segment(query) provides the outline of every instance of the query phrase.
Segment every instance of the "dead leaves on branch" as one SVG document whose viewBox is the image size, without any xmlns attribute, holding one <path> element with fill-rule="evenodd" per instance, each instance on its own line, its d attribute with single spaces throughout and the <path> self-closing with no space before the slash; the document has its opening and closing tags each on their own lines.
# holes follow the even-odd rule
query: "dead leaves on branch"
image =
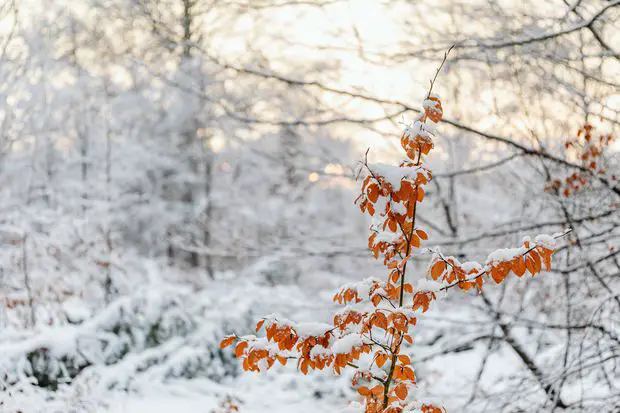
<svg viewBox="0 0 620 413">
<path fill-rule="evenodd" d="M 587 123 L 583 128 L 579 129 L 575 137 L 565 140 L 564 145 L 567 157 L 581 163 L 582 170 L 574 172 L 563 178 L 558 178 L 550 179 L 544 188 L 548 192 L 568 197 L 577 193 L 581 190 L 588 187 L 591 182 L 593 177 L 603 177 L 608 179 L 612 182 L 617 182 L 617 176 L 613 174 L 609 174 L 605 166 L 605 155 L 610 149 L 614 139 L 611 134 L 605 134 L 601 133 L 596 139 L 592 134 L 594 127 Z"/>
<path fill-rule="evenodd" d="M 544 268 L 547 272 L 551 270 L 551 260 L 554 250 L 547 245 L 542 244 L 530 245 L 530 241 L 525 241 L 521 249 L 511 256 L 500 259 L 487 260 L 486 266 L 475 263 L 462 264 L 452 257 L 446 258 L 438 254 L 434 256 L 427 272 L 433 280 L 441 283 L 443 291 L 454 286 L 466 291 L 474 287 L 481 291 L 483 285 L 489 276 L 496 284 L 502 283 L 511 272 L 520 278 L 527 272 L 532 276 L 539 274 Z"/>
<path fill-rule="evenodd" d="M 361 193 L 355 202 L 363 212 L 374 217 L 368 240 L 368 248 L 376 258 L 382 258 L 388 274 L 384 280 L 370 279 L 344 286 L 333 297 L 333 301 L 345 307 L 333 316 L 333 324 L 307 329 L 296 323 L 270 318 L 259 321 L 255 330 L 265 330 L 265 337 L 248 336 L 244 337 L 228 336 L 221 343 L 222 348 L 235 344 L 234 354 L 243 360 L 243 368 L 248 371 L 259 371 L 271 368 L 276 362 L 285 365 L 289 359 L 295 359 L 299 370 L 304 374 L 329 367 L 338 375 L 346 368 L 356 369 L 352 381 L 362 399 L 365 413 L 403 413 L 411 411 L 411 406 L 423 413 L 443 413 L 444 409 L 433 405 L 410 401 L 416 385 L 416 376 L 409 357 L 402 353 L 403 344 L 414 344 L 410 329 L 417 324 L 417 314 L 427 312 L 440 291 L 456 286 L 462 290 L 481 289 L 488 278 L 500 284 L 511 272 L 520 277 L 528 272 L 532 275 L 538 274 L 543 268 L 550 269 L 553 250 L 547 237 L 531 246 L 527 240 L 519 250 L 505 250 L 490 256 L 485 265 L 470 263 L 462 264 L 455 259 L 435 254 L 428 269 L 428 279 L 412 284 L 406 281 L 407 263 L 411 260 L 412 252 L 429 239 L 428 233 L 416 226 L 416 206 L 425 200 L 424 186 L 432 179 L 431 172 L 422 166 L 424 157 L 433 148 L 432 131 L 444 114 L 440 99 L 430 95 L 424 102 L 424 113 L 406 129 L 401 138 L 401 144 L 409 159 L 398 166 L 364 164 L 368 173 L 362 182 Z M 361 367 L 358 361 L 366 353 L 371 367 Z"/>
</svg>

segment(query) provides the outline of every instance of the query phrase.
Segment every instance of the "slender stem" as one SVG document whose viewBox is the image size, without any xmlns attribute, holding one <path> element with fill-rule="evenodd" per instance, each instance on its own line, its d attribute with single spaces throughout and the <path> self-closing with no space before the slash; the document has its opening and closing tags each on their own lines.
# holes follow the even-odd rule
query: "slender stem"
<svg viewBox="0 0 620 413">
<path fill-rule="evenodd" d="M 455 46 L 456 45 L 452 45 L 445 53 L 443 59 L 434 76 L 430 83 L 430 86 L 427 98 L 431 96 L 432 90 L 436 79 L 439 73 L 446 61 L 448 56 L 451 51 Z"/>
<path fill-rule="evenodd" d="M 453 287 L 465 282 L 471 282 L 476 280 L 484 275 L 488 273 L 489 270 L 487 269 L 475 275 L 474 277 L 466 279 L 458 280 L 439 289 L 439 291 L 445 291 Z M 532 246 L 519 255 L 521 257 L 526 256 L 530 252 L 537 248 L 537 244 Z M 572 228 L 560 234 L 555 236 L 554 239 L 558 239 L 563 237 L 572 232 Z M 447 259 L 440 255 L 441 260 L 445 262 L 445 263 L 453 268 L 456 266 L 450 263 Z"/>
<path fill-rule="evenodd" d="M 386 408 L 388 403 L 388 395 L 391 384 L 398 355 L 399 355 L 400 346 L 404 337 L 404 333 L 400 332 L 398 340 L 398 343 L 392 351 L 391 364 L 387 379 L 385 381 L 383 397 L 383 407 Z M 417 203 L 417 192 L 419 188 L 419 185 L 415 185 L 415 190 L 412 194 L 415 198 L 410 197 L 409 202 L 414 202 L 412 218 L 412 224 L 409 236 L 407 239 L 407 248 L 405 258 L 407 258 L 411 251 L 411 242 L 415 226 Z M 401 272 L 400 286 L 399 307 L 402 307 L 404 302 L 404 290 L 406 270 L 408 261 L 406 261 Z M 418 158 L 416 164 L 419 165 L 421 160 L 421 147 L 418 151 Z M 406 235 L 403 230 L 403 234 Z"/>
<path fill-rule="evenodd" d="M 410 231 L 408 237 L 403 227 L 399 225 L 407 243 L 407 247 L 405 257 L 406 260 L 400 273 L 400 282 L 399 307 L 402 307 L 404 302 L 404 293 L 405 279 L 408 260 L 411 251 L 411 247 L 415 226 L 419 185 L 415 185 L 415 190 L 412 194 L 415 198 L 410 197 L 409 202 L 413 202 L 412 222 Z M 387 377 L 384 382 L 383 403 L 383 409 L 387 408 L 389 391 L 393 380 L 393 376 L 400 349 L 405 333 L 401 331 L 398 335 L 398 341 L 391 351 L 392 355 L 390 369 Z M 428 93 L 427 98 L 431 96 L 433 85 L 440 71 L 447 59 L 448 55 L 454 46 L 452 46 L 445 52 L 444 57 L 431 82 L 430 88 Z M 418 154 L 416 164 L 418 167 L 421 163 L 421 148 L 418 148 Z M 426 113 L 422 118 L 422 122 L 426 122 Z M 365 163 L 368 168 L 367 162 Z"/>
</svg>

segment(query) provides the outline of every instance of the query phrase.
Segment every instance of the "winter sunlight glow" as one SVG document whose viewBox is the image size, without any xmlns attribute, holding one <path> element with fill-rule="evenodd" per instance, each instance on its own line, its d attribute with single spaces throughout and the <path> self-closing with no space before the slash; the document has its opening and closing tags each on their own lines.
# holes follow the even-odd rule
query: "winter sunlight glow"
<svg viewBox="0 0 620 413">
<path fill-rule="evenodd" d="M 620 119 L 620 0 L 4 0 L 0 10 L 0 413 L 317 413 L 617 413 L 620 402 Z"/>
</svg>

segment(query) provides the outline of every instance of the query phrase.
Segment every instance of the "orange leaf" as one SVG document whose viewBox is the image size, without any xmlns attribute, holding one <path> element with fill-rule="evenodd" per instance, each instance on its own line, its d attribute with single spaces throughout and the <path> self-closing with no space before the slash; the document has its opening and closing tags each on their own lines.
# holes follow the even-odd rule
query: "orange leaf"
<svg viewBox="0 0 620 413">
<path fill-rule="evenodd" d="M 241 357 L 243 354 L 243 352 L 248 345 L 248 342 L 242 341 L 236 346 L 235 350 L 235 354 L 237 357 Z"/>
<path fill-rule="evenodd" d="M 416 229 L 416 234 L 423 240 L 427 240 L 428 238 L 428 236 L 426 232 L 420 229 Z"/>
<path fill-rule="evenodd" d="M 400 276 L 400 275 L 398 271 L 393 271 L 390 276 L 391 281 L 394 283 L 395 283 L 399 280 Z"/>
<path fill-rule="evenodd" d="M 256 328 L 256 332 L 258 332 L 261 328 L 263 325 L 265 320 L 263 320 L 265 319 L 261 320 L 257 323 Z"/>
<path fill-rule="evenodd" d="M 401 383 L 397 385 L 394 390 L 396 394 L 401 400 L 405 400 L 408 394 L 407 386 L 403 383 Z"/>
<path fill-rule="evenodd" d="M 387 226 L 391 232 L 396 232 L 397 228 L 397 222 L 393 219 L 390 217 L 388 217 L 387 222 Z"/>
<path fill-rule="evenodd" d="M 383 366 L 386 362 L 388 358 L 388 356 L 384 354 L 378 354 L 376 358 L 376 363 L 379 368 L 383 367 Z"/>
<path fill-rule="evenodd" d="M 399 361 L 404 364 L 410 364 L 411 362 L 409 356 L 405 355 L 399 355 L 398 358 Z"/>
<path fill-rule="evenodd" d="M 373 183 L 374 184 L 369 185 L 367 190 L 368 198 L 372 203 L 375 203 L 378 199 L 379 194 L 379 190 L 378 185 Z"/>
<path fill-rule="evenodd" d="M 371 391 L 373 394 L 377 395 L 381 395 L 383 392 L 383 386 L 380 384 L 378 384 L 372 388 Z"/>
<path fill-rule="evenodd" d="M 524 259 L 522 256 L 517 256 L 519 257 L 515 257 L 512 261 L 512 270 L 516 275 L 520 277 L 523 276 L 526 270 Z"/>
<path fill-rule="evenodd" d="M 413 189 L 411 183 L 407 181 L 403 180 L 402 182 L 401 180 L 401 187 L 399 191 L 398 192 L 398 196 L 401 200 L 405 200 L 409 198 L 412 190 Z"/>
<path fill-rule="evenodd" d="M 542 267 L 541 259 L 540 256 L 536 250 L 532 250 L 529 254 L 532 258 L 534 261 L 534 269 L 536 272 L 537 273 L 541 271 Z"/>
<path fill-rule="evenodd" d="M 411 240 L 411 245 L 415 247 L 415 248 L 419 248 L 421 244 L 420 243 L 420 239 L 417 235 L 413 234 L 412 233 Z"/>
<path fill-rule="evenodd" d="M 510 271 L 511 267 L 510 268 L 510 263 L 506 262 L 501 262 L 496 268 L 496 275 L 499 279 L 498 283 L 502 281 L 506 278 Z"/>
<path fill-rule="evenodd" d="M 388 321 L 387 317 L 382 312 L 376 311 L 374 314 L 373 321 L 374 319 L 374 325 L 385 330 L 387 329 Z"/>
<path fill-rule="evenodd" d="M 362 396 L 367 396 L 369 393 L 370 395 L 370 390 L 368 387 L 364 386 L 360 386 L 357 390 L 358 393 Z"/>
<path fill-rule="evenodd" d="M 534 268 L 534 260 L 529 255 L 525 257 L 525 266 L 527 270 L 532 276 L 535 275 L 536 272 Z"/>
<path fill-rule="evenodd" d="M 415 294 L 413 301 L 413 309 L 414 311 L 420 308 L 422 308 L 422 312 L 425 312 L 429 309 L 430 305 L 430 299 L 426 292 L 424 293 L 419 292 Z"/>
<path fill-rule="evenodd" d="M 458 285 L 462 290 L 467 291 L 472 288 L 475 284 L 473 282 L 463 281 L 465 282 L 460 282 Z"/>
<path fill-rule="evenodd" d="M 368 248 L 371 249 L 372 249 L 375 243 L 376 242 L 374 242 L 377 236 L 377 234 L 378 233 L 374 232 L 369 236 L 368 241 Z"/>
<path fill-rule="evenodd" d="M 220 348 L 223 349 L 229 346 L 235 341 L 236 337 L 237 336 L 232 335 L 227 337 L 220 342 Z"/>
<path fill-rule="evenodd" d="M 424 198 L 424 194 L 425 196 L 424 190 L 420 187 L 418 187 L 417 190 L 417 201 L 421 203 Z"/>
<path fill-rule="evenodd" d="M 415 374 L 413 370 L 409 367 L 404 367 L 404 376 L 412 382 L 416 383 L 415 382 Z"/>
<path fill-rule="evenodd" d="M 381 300 L 381 296 L 377 295 L 374 295 L 371 300 L 372 302 L 375 307 L 379 304 Z"/>
<path fill-rule="evenodd" d="M 375 209 L 373 205 L 372 204 L 368 204 L 367 207 L 369 213 L 372 217 L 375 213 Z"/>
<path fill-rule="evenodd" d="M 452 282 L 456 281 L 456 275 L 454 270 L 449 270 L 447 274 L 444 277 L 445 281 L 449 283 L 454 283 Z"/>
<path fill-rule="evenodd" d="M 435 263 L 431 269 L 431 275 L 433 279 L 433 280 L 437 280 L 443 273 L 446 269 L 446 263 L 443 261 L 439 261 Z"/>
</svg>

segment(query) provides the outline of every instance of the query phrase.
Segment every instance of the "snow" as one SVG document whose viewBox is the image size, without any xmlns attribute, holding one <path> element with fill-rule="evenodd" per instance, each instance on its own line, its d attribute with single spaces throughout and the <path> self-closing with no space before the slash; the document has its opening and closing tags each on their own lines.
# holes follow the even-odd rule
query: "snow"
<svg viewBox="0 0 620 413">
<path fill-rule="evenodd" d="M 470 261 L 462 263 L 461 262 L 460 267 L 467 273 L 469 273 L 473 271 L 478 272 L 482 271 L 483 269 L 482 265 L 480 263 L 473 261 Z"/>
<path fill-rule="evenodd" d="M 557 243 L 556 239 L 552 236 L 545 234 L 540 234 L 535 237 L 535 244 L 549 249 L 555 249 Z"/>
<path fill-rule="evenodd" d="M 352 333 L 339 338 L 330 346 L 330 348 L 333 354 L 346 354 L 351 352 L 354 348 L 359 347 L 365 342 L 360 334 Z"/>
<path fill-rule="evenodd" d="M 395 243 L 399 241 L 401 237 L 401 234 L 397 232 L 385 231 L 378 231 L 374 241 L 375 243 L 376 244 L 380 242 L 385 242 L 391 244 Z"/>
<path fill-rule="evenodd" d="M 509 261 L 518 256 L 525 254 L 528 250 L 524 247 L 519 247 L 517 248 L 507 248 L 495 250 L 489 254 L 485 262 L 487 264 L 496 264 L 503 261 Z M 551 236 L 546 234 L 540 234 L 535 237 L 534 243 L 539 246 L 554 250 L 556 248 L 557 242 L 555 236 Z M 529 237 L 524 237 L 523 241 L 524 243 L 531 242 Z"/>
<path fill-rule="evenodd" d="M 425 99 L 423 102 L 422 107 L 425 109 L 434 108 L 436 105 L 438 103 L 430 99 Z"/>
<path fill-rule="evenodd" d="M 357 402 L 350 402 L 346 407 L 338 411 L 341 413 L 360 413 L 364 412 L 364 406 L 361 404 Z"/>
<path fill-rule="evenodd" d="M 322 336 L 329 330 L 333 329 L 333 325 L 317 322 L 295 322 L 278 316 L 274 314 L 269 315 L 264 317 L 266 326 L 267 325 L 274 323 L 280 326 L 288 326 L 294 329 L 297 334 L 301 337 L 318 336 Z"/>
<path fill-rule="evenodd" d="M 306 322 L 302 323 L 295 323 L 294 328 L 298 335 L 303 336 L 320 336 L 325 334 L 328 330 L 334 329 L 332 325 L 326 323 L 310 322 Z"/>
<path fill-rule="evenodd" d="M 401 183 L 404 178 L 410 181 L 415 181 L 419 173 L 429 178 L 428 170 L 421 166 L 414 166 L 402 167 L 381 163 L 375 163 L 373 164 L 369 164 L 369 169 L 376 175 L 383 177 L 392 187 L 395 191 L 399 191 L 401 187 Z"/>
<path fill-rule="evenodd" d="M 432 122 L 429 122 L 429 124 L 424 123 L 419 120 L 415 120 L 413 123 L 405 127 L 405 134 L 410 137 L 420 136 L 424 139 L 432 141 L 432 135 L 430 132 Z"/>
<path fill-rule="evenodd" d="M 404 156 L 392 116 L 425 95 L 443 47 L 455 34 L 444 24 L 392 24 L 400 16 L 425 16 L 433 8 L 444 22 L 456 15 L 469 63 L 455 67 L 452 53 L 434 85 L 456 90 L 444 103 L 447 115 L 436 150 L 422 159 L 437 178 L 417 212 L 416 224 L 458 260 L 484 259 L 489 250 L 517 244 L 524 230 L 559 231 L 571 222 L 582 245 L 566 242 L 553 258 L 551 273 L 485 290 L 491 309 L 477 295 L 453 294 L 422 316 L 404 308 L 402 313 L 419 318 L 414 346 L 403 345 L 419 371 L 420 397 L 440 402 L 454 412 L 545 411 L 549 405 L 540 384 L 497 330 L 497 312 L 547 381 L 561 387 L 564 400 L 587 411 L 605 411 L 604 404 L 618 406 L 616 298 L 620 283 L 614 261 L 620 238 L 617 209 L 618 144 L 600 160 L 607 172 L 581 192 L 558 198 L 545 191 L 535 148 L 544 148 L 549 177 L 562 179 L 575 160 L 559 146 L 569 118 L 578 123 L 579 99 L 561 99 L 567 92 L 586 97 L 578 71 L 556 79 L 543 73 L 570 54 L 579 62 L 579 46 L 597 56 L 597 63 L 582 68 L 605 80 L 615 68 L 590 35 L 581 43 L 568 36 L 552 37 L 553 47 L 543 47 L 546 29 L 574 26 L 561 18 L 565 11 L 544 2 L 502 2 L 501 10 L 479 0 L 463 14 L 449 2 L 362 2 L 352 15 L 348 2 L 331 2 L 320 8 L 290 1 L 283 7 L 260 7 L 273 2 L 214 2 L 195 0 L 188 54 L 179 43 L 184 1 L 166 1 L 174 6 L 157 11 L 156 2 L 35 0 L 4 2 L 0 78 L 0 413 L 186 412 L 211 413 L 228 393 L 241 399 L 240 413 L 360 411 L 359 396 L 351 386 L 351 369 L 336 377 L 330 369 L 301 376 L 293 359 L 258 375 L 244 373 L 231 348 L 219 349 L 220 339 L 234 333 L 275 354 L 278 347 L 254 331 L 256 322 L 269 312 L 304 336 L 324 335 L 335 314 L 374 309 L 372 303 L 351 303 L 345 308 L 332 302 L 328 292 L 344 284 L 366 299 L 374 282 L 384 282 L 389 271 L 367 251 L 368 221 L 350 202 L 360 193 L 355 167 L 369 147 L 372 158 L 386 162 L 369 165 L 398 191 L 403 181 L 431 175 L 424 167 L 397 167 Z M 514 63 L 533 62 L 542 75 L 511 78 L 501 53 L 479 54 L 479 41 L 523 29 L 523 21 L 541 21 L 548 28 L 527 26 L 538 37 L 532 47 L 514 48 Z M 363 342 L 357 325 L 330 338 L 330 348 L 314 347 L 313 355 L 344 352 Z M 406 276 L 416 291 L 438 291 L 442 284 L 421 278 L 429 257 L 412 255 Z M 608 96 L 616 90 L 598 81 L 596 100 L 605 104 L 600 122 L 617 125 L 617 112 Z M 524 247 L 494 251 L 481 266 L 470 261 L 459 265 L 471 273 L 526 251 Z M 412 38 L 423 38 L 426 66 L 396 64 L 393 58 L 417 47 Z M 432 142 L 436 124 L 421 122 L 422 114 L 404 130 Z M 519 96 L 538 105 L 527 113 L 528 128 L 546 133 L 531 141 L 521 136 L 524 108 Z M 404 214 L 404 206 L 380 196 L 374 221 L 379 226 L 386 208 Z M 316 49 L 306 41 L 323 25 L 334 47 Z M 564 233 L 528 238 L 532 247 L 554 248 Z M 586 20 L 598 12 L 596 2 L 571 2 Z M 496 135 L 532 149 L 526 157 L 513 145 L 486 145 Z M 613 18 L 608 9 L 595 23 L 602 34 Z M 377 241 L 396 242 L 397 235 L 377 227 Z M 349 27 L 361 27 L 358 47 L 350 48 Z M 500 64 L 499 78 L 487 85 L 488 76 Z M 568 329 L 567 323 L 588 324 L 594 328 Z M 358 365 L 369 368 L 372 356 L 364 355 Z M 479 26 L 489 18 L 491 12 L 497 27 Z M 369 29 L 381 31 L 387 39 L 375 38 Z M 387 372 L 373 367 L 372 374 L 383 378 Z M 392 309 L 383 298 L 377 308 Z M 590 276 L 591 262 L 600 278 Z M 469 127 L 482 132 L 474 139 Z M 480 370 L 479 388 L 472 386 Z"/>
<path fill-rule="evenodd" d="M 336 292 L 339 292 L 348 289 L 350 289 L 357 292 L 359 297 L 368 297 L 370 290 L 375 283 L 381 283 L 382 280 L 376 277 L 369 277 L 357 282 L 352 282 L 343 284 Z"/>
<path fill-rule="evenodd" d="M 391 202 L 390 205 L 391 210 L 402 215 L 405 215 L 407 211 L 405 205 L 401 203 L 393 202 Z"/>
<path fill-rule="evenodd" d="M 444 286 L 443 284 L 433 280 L 425 279 L 420 279 L 415 283 L 414 288 L 418 291 L 420 291 L 439 292 Z"/>
<path fill-rule="evenodd" d="M 498 249 L 490 253 L 485 261 L 486 264 L 496 264 L 505 261 L 509 261 L 518 256 L 522 255 L 525 251 L 525 249 L 521 247 L 517 248 L 508 248 Z"/>
<path fill-rule="evenodd" d="M 379 217 L 385 213 L 386 207 L 389 200 L 386 197 L 380 196 L 377 200 L 375 204 L 375 210 L 379 213 L 375 214 L 375 219 L 379 220 Z"/>
</svg>

